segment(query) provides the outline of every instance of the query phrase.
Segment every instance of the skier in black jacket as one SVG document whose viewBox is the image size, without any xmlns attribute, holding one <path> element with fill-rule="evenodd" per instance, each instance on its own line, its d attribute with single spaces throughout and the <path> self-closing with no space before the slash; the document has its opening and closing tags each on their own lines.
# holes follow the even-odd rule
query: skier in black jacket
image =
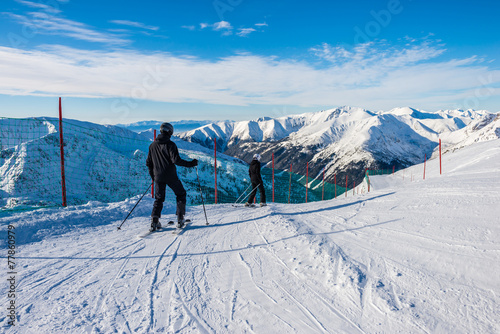
<svg viewBox="0 0 500 334">
<path fill-rule="evenodd" d="M 160 134 L 156 139 L 149 147 L 149 151 L 146 163 L 149 169 L 150 176 L 154 182 L 155 188 L 155 200 L 152 212 L 151 232 L 162 227 L 159 221 L 165 198 L 167 184 L 174 192 L 176 196 L 177 206 L 176 214 L 177 216 L 177 227 L 183 227 L 185 221 L 184 217 L 186 204 L 186 192 L 177 174 L 175 165 L 186 167 L 194 167 L 198 165 L 198 160 L 187 161 L 180 158 L 176 144 L 170 140 L 174 130 L 173 126 L 169 123 L 163 123 L 160 128 Z"/>
<path fill-rule="evenodd" d="M 255 197 L 257 192 L 257 187 L 260 191 L 260 206 L 266 206 L 266 200 L 265 191 L 261 174 L 261 163 L 260 165 L 261 156 L 258 154 L 254 154 L 253 159 L 250 165 L 249 170 L 249 174 L 251 181 L 252 185 L 252 189 L 253 189 L 245 206 L 252 206 Z"/>
</svg>

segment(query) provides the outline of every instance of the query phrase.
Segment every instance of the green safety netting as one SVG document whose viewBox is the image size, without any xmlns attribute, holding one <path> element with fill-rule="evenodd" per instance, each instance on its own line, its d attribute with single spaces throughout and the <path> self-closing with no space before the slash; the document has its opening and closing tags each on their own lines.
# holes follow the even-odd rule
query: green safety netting
<svg viewBox="0 0 500 334">
<path fill-rule="evenodd" d="M 234 170 L 235 166 L 231 164 L 226 160 L 217 158 L 217 174 L 218 180 L 217 199 L 217 203 L 227 203 L 244 202 L 248 197 L 251 190 L 251 186 L 248 174 L 248 165 L 243 164 L 238 169 L 238 174 L 227 170 L 228 166 Z M 292 172 L 278 170 L 274 170 L 274 202 L 281 203 L 306 203 L 306 177 Z M 331 199 L 344 193 L 346 189 L 340 186 L 324 182 L 324 190 L 322 181 L 309 178 L 308 180 L 307 201 L 310 202 Z M 273 202 L 273 187 L 272 168 L 263 167 L 261 173 L 266 193 L 266 198 L 267 202 Z M 215 190 L 213 185 L 210 187 L 205 187 L 204 192 L 207 203 L 215 203 Z M 256 202 L 260 202 L 260 192 L 257 190 Z M 213 168 L 213 160 L 210 164 L 210 168 Z M 235 175 L 241 176 L 238 179 Z M 229 178 L 229 187 L 227 183 Z"/>
<path fill-rule="evenodd" d="M 398 170 L 388 169 L 381 169 L 379 170 L 367 170 L 367 175 L 371 176 L 374 175 L 383 175 L 392 174 Z"/>
<path fill-rule="evenodd" d="M 64 162 L 67 205 L 83 204 L 90 201 L 109 202 L 120 201 L 144 193 L 150 185 L 151 181 L 145 162 L 153 135 L 138 134 L 122 128 L 64 119 L 62 123 L 64 139 Z M 55 118 L 26 118 L 22 119 L 0 118 L 0 206 L 2 210 L 21 210 L 42 207 L 62 205 L 62 188 L 59 120 Z M 206 204 L 216 203 L 232 203 L 245 200 L 251 189 L 248 174 L 248 165 L 237 159 L 222 155 L 217 157 L 217 196 L 215 192 L 215 159 L 209 151 L 195 151 L 181 148 L 184 144 L 178 140 L 180 156 L 188 161 L 195 158 L 199 160 L 198 168 L 203 196 Z M 308 202 L 331 199 L 342 194 L 348 189 L 308 177 L 306 194 L 306 177 L 289 171 L 274 170 L 274 202 L 285 203 L 301 203 Z M 187 191 L 188 205 L 197 205 L 201 203 L 198 181 L 195 168 L 178 167 L 177 172 Z M 273 200 L 272 168 L 263 168 L 262 173 L 268 203 Z M 167 191 L 166 202 L 175 203 L 174 193 Z M 257 191 L 257 201 L 260 201 L 260 195 Z"/>
<path fill-rule="evenodd" d="M 23 209 L 43 206 L 60 205 L 61 201 L 60 150 L 58 133 L 54 123 L 43 119 L 28 118 L 24 119 L 0 118 L 0 206 L 4 209 L 12 208 Z M 47 196 L 47 194 L 54 194 L 54 196 Z"/>
</svg>

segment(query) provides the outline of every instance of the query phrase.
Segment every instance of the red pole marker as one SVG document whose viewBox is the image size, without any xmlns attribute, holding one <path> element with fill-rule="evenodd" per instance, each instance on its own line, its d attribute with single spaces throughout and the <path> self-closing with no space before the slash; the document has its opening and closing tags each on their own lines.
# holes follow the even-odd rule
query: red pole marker
<svg viewBox="0 0 500 334">
<path fill-rule="evenodd" d="M 275 190 L 274 189 L 274 153 L 272 153 L 272 202 L 274 203 Z"/>
<path fill-rule="evenodd" d="M 439 139 L 439 158 L 440 172 L 440 176 L 442 173 L 442 155 L 441 146 L 442 148 L 441 143 L 441 139 Z"/>
<path fill-rule="evenodd" d="M 151 193 L 151 197 L 154 198 L 154 180 L 152 180 Z M 156 140 L 156 130 L 155 128 L 153 135 L 153 139 Z"/>
<path fill-rule="evenodd" d="M 424 156 L 424 167 L 423 178 L 425 181 L 425 177 L 426 165 L 426 153 Z"/>
<path fill-rule="evenodd" d="M 323 175 L 322 190 L 322 200 L 324 200 L 324 192 L 325 176 L 325 169 L 323 169 Z"/>
<path fill-rule="evenodd" d="M 305 201 L 307 204 L 308 196 L 308 167 L 309 163 L 307 161 L 306 170 L 306 194 Z"/>
<path fill-rule="evenodd" d="M 290 170 L 289 185 L 289 193 L 288 204 L 290 204 L 291 192 L 291 188 L 292 172 L 292 162 L 290 165 Z"/>
<path fill-rule="evenodd" d="M 217 145 L 216 142 L 216 138 L 214 138 L 214 162 L 215 160 L 214 166 L 215 184 L 215 204 L 217 204 L 217 158 L 216 149 Z"/>
<path fill-rule="evenodd" d="M 62 198 L 62 206 L 65 207 L 67 206 L 66 189 L 65 173 L 64 156 L 64 145 L 63 136 L 62 115 L 62 105 L 61 98 L 59 98 L 59 122 L 60 144 L 60 149 L 61 171 L 61 176 Z"/>
<path fill-rule="evenodd" d="M 345 197 L 347 197 L 348 182 L 348 176 L 346 173 L 346 178 L 345 187 L 346 185 Z"/>
<path fill-rule="evenodd" d="M 334 182 L 335 194 L 335 198 L 337 198 L 337 177 L 335 173 L 334 176 Z"/>
<path fill-rule="evenodd" d="M 368 186 L 368 192 L 370 192 L 370 182 L 368 170 L 367 169 L 367 174 L 366 174 Z"/>
</svg>

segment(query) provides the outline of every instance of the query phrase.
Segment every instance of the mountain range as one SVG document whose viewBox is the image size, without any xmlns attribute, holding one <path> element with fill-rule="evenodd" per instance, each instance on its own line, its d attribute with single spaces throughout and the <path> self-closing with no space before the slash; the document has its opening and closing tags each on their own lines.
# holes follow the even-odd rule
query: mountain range
<svg viewBox="0 0 500 334">
<path fill-rule="evenodd" d="M 168 122 L 168 120 L 162 121 L 157 121 L 152 120 L 148 121 L 141 121 L 133 123 L 125 124 L 117 124 L 115 125 L 135 132 L 144 132 L 153 129 L 159 130 L 160 127 L 163 122 Z M 183 132 L 192 130 L 208 124 L 212 121 L 204 120 L 183 120 L 181 121 L 169 121 L 174 126 L 175 132 Z"/>
<path fill-rule="evenodd" d="M 248 121 L 226 121 L 212 123 L 178 134 L 179 138 L 213 148 L 215 138 L 217 143 L 217 150 L 249 162 L 254 154 L 258 153 L 262 156 L 264 163 L 270 163 L 274 152 L 276 169 L 288 170 L 292 164 L 292 171 L 305 175 L 308 161 L 309 175 L 313 177 L 320 177 L 324 169 L 326 181 L 332 181 L 337 176 L 339 184 L 345 186 L 344 174 L 356 175 L 352 181 L 361 182 L 365 169 L 401 169 L 424 161 L 425 157 L 430 158 L 437 147 L 440 138 L 445 150 L 466 146 L 475 142 L 500 138 L 500 116 L 487 111 L 461 110 L 442 110 L 430 112 L 407 107 L 377 112 L 348 106 L 316 112 L 275 118 L 266 117 Z"/>
<path fill-rule="evenodd" d="M 200 160 L 200 181 L 207 194 L 213 194 L 214 183 L 213 168 L 213 138 L 217 138 L 219 200 L 234 201 L 247 187 L 248 166 L 242 161 L 250 161 L 254 153 L 260 153 L 264 164 L 270 164 L 274 152 L 276 169 L 287 170 L 292 163 L 292 172 L 304 175 L 309 161 L 309 181 L 314 177 L 321 179 L 324 169 L 326 181 L 333 182 L 336 175 L 338 186 L 351 188 L 363 179 L 365 169 L 401 168 L 423 162 L 425 156 L 432 159 L 440 138 L 443 143 L 443 154 L 475 143 L 500 138 L 500 115 L 484 111 L 445 110 L 431 113 L 409 108 L 399 108 L 386 112 L 374 112 L 359 108 L 344 107 L 319 112 L 278 118 L 262 118 L 250 121 L 210 123 L 189 131 L 179 133 L 174 137 L 183 158 Z M 150 181 L 145 163 L 148 147 L 153 137 L 150 132 L 137 133 L 117 126 L 106 126 L 73 120 L 64 120 L 65 166 L 68 203 L 79 204 L 92 200 L 107 202 L 119 201 L 144 192 Z M 61 202 L 61 180 L 58 120 L 53 118 L 34 118 L 22 120 L 0 119 L 0 207 L 13 207 L 24 205 L 44 205 Z M 180 168 L 178 172 L 188 192 L 188 199 L 195 202 L 199 192 L 195 170 Z M 289 194 L 288 181 L 285 186 L 277 185 L 276 194 L 286 199 Z M 303 186 L 305 181 L 294 177 L 292 188 Z M 269 172 L 265 183 L 270 192 L 271 182 Z M 294 196 L 303 196 L 302 191 L 293 191 Z M 345 185 L 345 174 L 349 180 Z"/>
</svg>

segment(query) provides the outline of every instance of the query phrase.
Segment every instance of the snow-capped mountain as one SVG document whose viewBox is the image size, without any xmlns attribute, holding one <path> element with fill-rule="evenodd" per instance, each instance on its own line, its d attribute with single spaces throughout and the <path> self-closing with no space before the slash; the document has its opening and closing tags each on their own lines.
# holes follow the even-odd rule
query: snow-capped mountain
<svg viewBox="0 0 500 334">
<path fill-rule="evenodd" d="M 218 149 L 226 154 L 218 154 L 218 198 L 233 201 L 247 188 L 248 167 L 240 160 L 250 161 L 255 152 L 262 154 L 264 163 L 271 161 L 271 154 L 275 153 L 275 167 L 285 171 L 293 164 L 293 172 L 304 175 L 309 160 L 309 180 L 322 177 L 323 168 L 327 181 L 333 182 L 337 174 L 337 185 L 350 187 L 361 182 L 364 169 L 400 168 L 422 162 L 425 154 L 429 159 L 437 147 L 439 138 L 443 141 L 443 151 L 453 150 L 481 141 L 500 138 L 500 116 L 483 111 L 440 111 L 431 113 L 409 108 L 399 108 L 386 112 L 374 112 L 359 108 L 344 107 L 320 112 L 277 118 L 263 118 L 246 122 L 222 122 L 210 124 L 179 135 L 183 140 L 175 138 L 181 154 L 186 159 L 198 158 L 201 183 L 206 194 L 214 195 L 213 154 L 213 138 L 217 138 Z M 152 133 L 139 134 L 117 126 L 107 126 L 72 120 L 64 120 L 65 165 L 68 202 L 74 204 L 95 200 L 105 202 L 118 201 L 144 192 L 150 180 L 145 161 Z M 58 120 L 53 118 L 36 118 L 24 120 L 0 119 L 0 206 L 61 204 L 61 183 Z M 196 174 L 193 169 L 179 168 L 178 172 L 188 192 L 188 197 L 195 202 L 199 192 Z M 288 187 L 276 186 L 277 195 L 287 200 L 289 195 Z M 303 187 L 306 181 L 298 178 L 292 180 L 299 187 Z M 265 175 L 265 186 L 271 189 L 270 175 Z M 293 196 L 303 196 L 302 191 L 293 191 Z M 309 200 L 318 200 L 317 195 L 309 194 Z"/>
<path fill-rule="evenodd" d="M 213 148 L 213 139 L 217 138 L 217 149 L 225 153 L 249 161 L 254 153 L 260 153 L 266 162 L 271 160 L 271 153 L 275 154 L 276 168 L 287 169 L 292 162 L 294 171 L 305 175 L 307 162 L 309 161 L 309 175 L 318 176 L 325 169 L 326 179 L 332 181 L 336 173 L 341 184 L 345 183 L 343 174 L 358 175 L 354 181 L 360 181 L 366 168 L 370 169 L 399 168 L 406 167 L 423 161 L 425 156 L 430 157 L 442 138 L 444 147 L 485 139 L 500 137 L 498 122 L 494 121 L 497 116 L 486 111 L 441 110 L 436 112 L 428 112 L 407 107 L 375 112 L 359 108 L 342 107 L 313 113 L 274 118 L 262 118 L 250 121 L 212 123 L 179 135 L 182 139 Z"/>
</svg>

